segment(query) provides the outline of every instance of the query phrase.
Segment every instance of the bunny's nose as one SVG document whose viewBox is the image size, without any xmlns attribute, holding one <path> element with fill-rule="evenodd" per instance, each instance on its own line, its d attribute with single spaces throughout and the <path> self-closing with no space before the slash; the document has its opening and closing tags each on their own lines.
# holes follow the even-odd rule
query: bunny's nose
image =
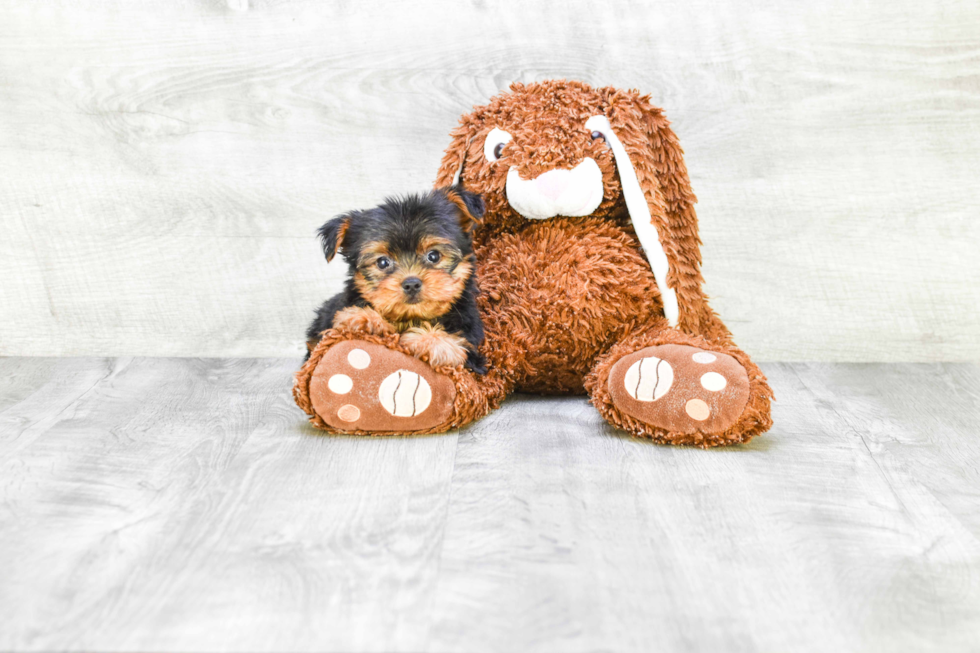
<svg viewBox="0 0 980 653">
<path fill-rule="evenodd" d="M 564 192 L 568 186 L 569 176 L 565 170 L 555 170 L 546 172 L 536 178 L 535 182 L 538 191 L 546 197 L 554 201 L 558 199 Z"/>
</svg>

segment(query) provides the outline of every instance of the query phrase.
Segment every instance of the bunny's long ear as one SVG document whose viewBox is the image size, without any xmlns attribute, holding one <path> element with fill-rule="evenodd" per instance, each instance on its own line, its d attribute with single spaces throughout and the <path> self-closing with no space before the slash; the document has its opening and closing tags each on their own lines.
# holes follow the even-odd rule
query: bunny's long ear
<svg viewBox="0 0 980 653">
<path fill-rule="evenodd" d="M 474 125 L 464 116 L 460 125 L 451 132 L 451 142 L 445 152 L 434 185 L 435 189 L 452 186 L 460 186 L 462 174 L 465 168 L 468 150 L 473 137 Z"/>
<path fill-rule="evenodd" d="M 648 96 L 641 96 L 635 91 L 625 91 L 606 88 L 608 107 L 603 115 L 594 116 L 587 121 L 586 129 L 601 132 L 613 151 L 627 208 L 639 239 L 652 268 L 663 300 L 665 316 L 670 324 L 692 332 L 700 332 L 702 319 L 709 313 L 702 290 L 700 242 L 694 205 L 696 199 L 692 191 L 679 142 L 662 111 L 650 104 Z"/>
</svg>

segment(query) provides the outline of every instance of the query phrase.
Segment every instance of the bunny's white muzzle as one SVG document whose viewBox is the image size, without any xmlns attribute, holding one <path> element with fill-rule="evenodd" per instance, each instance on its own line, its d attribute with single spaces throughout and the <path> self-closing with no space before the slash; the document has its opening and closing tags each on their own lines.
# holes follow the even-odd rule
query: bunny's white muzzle
<svg viewBox="0 0 980 653">
<path fill-rule="evenodd" d="M 522 179 L 516 168 L 509 168 L 506 184 L 506 193 L 509 204 L 522 216 L 529 219 L 545 219 L 557 216 L 579 217 L 591 214 L 601 203 L 603 196 L 603 184 L 601 170 L 593 158 L 586 158 L 572 169 L 556 169 L 548 171 L 531 180 Z"/>
</svg>

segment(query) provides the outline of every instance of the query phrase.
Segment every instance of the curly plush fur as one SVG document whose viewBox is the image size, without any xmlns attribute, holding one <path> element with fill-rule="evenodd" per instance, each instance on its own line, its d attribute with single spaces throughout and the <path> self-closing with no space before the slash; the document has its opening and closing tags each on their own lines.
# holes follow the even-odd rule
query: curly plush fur
<svg viewBox="0 0 980 653">
<path fill-rule="evenodd" d="M 481 290 L 478 301 L 486 332 L 483 350 L 489 362 L 487 375 L 479 378 L 457 370 L 451 373 L 457 388 L 452 419 L 428 431 L 438 432 L 483 416 L 512 391 L 558 394 L 587 394 L 607 421 L 638 436 L 665 443 L 713 446 L 744 442 L 769 429 L 771 392 L 761 371 L 732 341 L 729 331 L 710 307 L 702 288 L 700 244 L 693 194 L 679 143 L 662 111 L 637 91 L 590 87 L 583 83 L 558 80 L 526 85 L 518 84 L 461 118 L 440 167 L 435 187 L 451 185 L 455 179 L 470 192 L 482 193 L 487 213 L 474 236 Z M 647 346 L 687 345 L 734 358 L 747 372 L 749 397 L 737 420 L 721 432 L 667 430 L 627 415 L 616 406 L 607 387 L 611 369 L 618 360 Z M 515 209 L 508 195 L 508 175 L 519 174 L 521 180 L 533 180 L 552 170 L 571 170 L 588 157 L 594 160 L 601 174 L 602 198 L 590 215 L 529 220 Z M 669 265 L 666 283 L 676 295 L 679 314 L 676 327 L 668 326 L 658 284 L 631 221 L 616 160 L 606 140 L 584 126 L 592 116 L 605 116 L 628 155 Z M 487 136 L 495 129 L 509 133 L 511 140 L 488 151 Z M 328 332 L 329 342 L 356 335 Z"/>
</svg>

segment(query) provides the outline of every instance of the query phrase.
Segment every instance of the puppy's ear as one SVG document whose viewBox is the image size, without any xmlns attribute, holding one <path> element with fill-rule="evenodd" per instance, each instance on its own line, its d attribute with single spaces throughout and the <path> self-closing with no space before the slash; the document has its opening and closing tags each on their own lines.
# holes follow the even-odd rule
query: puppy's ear
<svg viewBox="0 0 980 653">
<path fill-rule="evenodd" d="M 336 217 L 327 222 L 319 228 L 318 233 L 322 246 L 325 257 L 328 262 L 332 260 L 343 243 L 345 237 L 351 220 L 351 214 L 345 214 Z"/>
<path fill-rule="evenodd" d="M 442 189 L 448 200 L 458 207 L 460 214 L 460 225 L 465 232 L 470 232 L 480 225 L 485 212 L 485 204 L 481 195 L 464 190 L 461 186 L 457 185 Z"/>
</svg>

